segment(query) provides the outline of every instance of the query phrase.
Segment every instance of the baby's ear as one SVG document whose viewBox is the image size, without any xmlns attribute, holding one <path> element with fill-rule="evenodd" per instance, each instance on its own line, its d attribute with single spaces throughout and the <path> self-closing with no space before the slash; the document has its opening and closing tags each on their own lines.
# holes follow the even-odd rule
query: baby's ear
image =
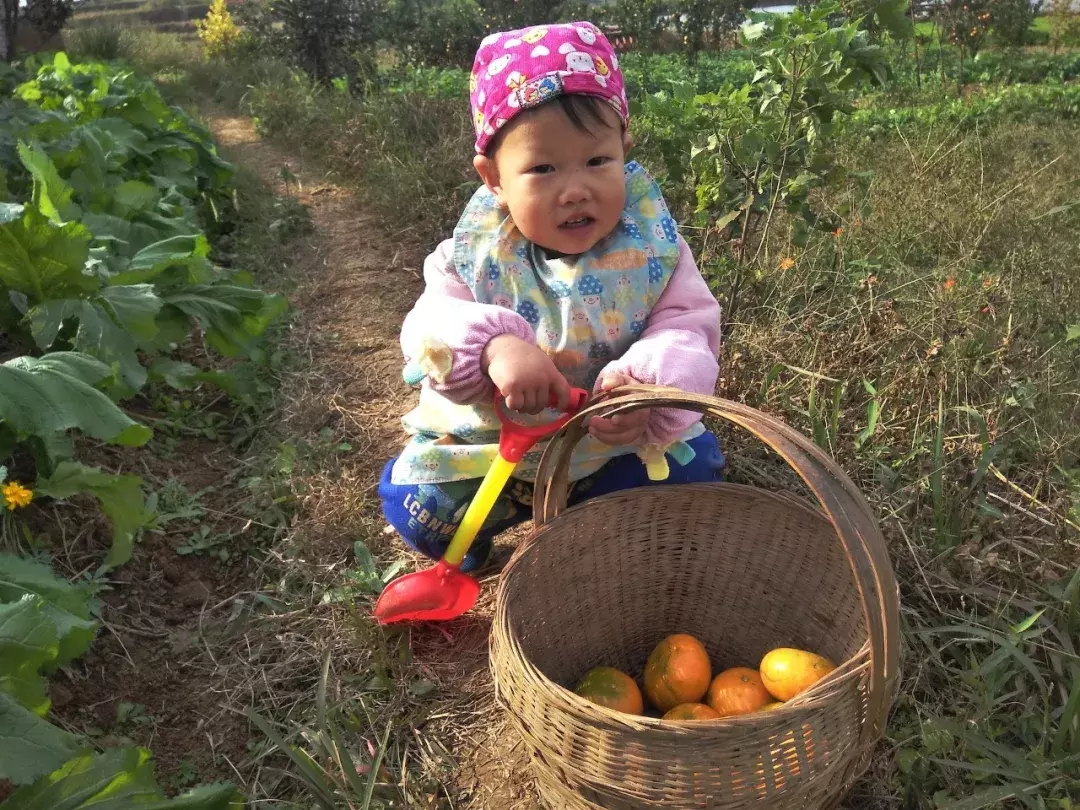
<svg viewBox="0 0 1080 810">
<path fill-rule="evenodd" d="M 489 190 L 494 194 L 501 206 L 503 200 L 502 191 L 498 170 L 495 161 L 487 156 L 477 154 L 473 160 L 474 167 Z"/>
<path fill-rule="evenodd" d="M 623 135 L 623 140 L 624 154 L 628 154 L 631 149 L 633 145 L 633 140 L 631 135 L 628 129 L 625 129 Z"/>
</svg>

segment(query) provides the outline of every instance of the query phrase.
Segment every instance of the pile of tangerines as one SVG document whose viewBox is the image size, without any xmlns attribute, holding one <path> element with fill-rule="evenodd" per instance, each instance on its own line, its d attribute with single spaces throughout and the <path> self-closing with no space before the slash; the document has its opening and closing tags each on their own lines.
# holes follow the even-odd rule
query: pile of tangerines
<svg viewBox="0 0 1080 810">
<path fill-rule="evenodd" d="M 791 648 L 776 648 L 765 654 L 757 669 L 742 666 L 726 669 L 713 677 L 711 661 L 705 648 L 695 637 L 685 634 L 674 634 L 657 644 L 647 660 L 643 676 L 644 692 L 650 703 L 666 720 L 707 720 L 746 714 L 776 708 L 807 689 L 834 669 L 835 665 L 827 658 L 808 651 Z M 576 693 L 592 702 L 620 712 L 637 715 L 646 714 L 642 690 L 631 676 L 615 668 L 600 666 L 589 671 L 576 688 Z"/>
</svg>

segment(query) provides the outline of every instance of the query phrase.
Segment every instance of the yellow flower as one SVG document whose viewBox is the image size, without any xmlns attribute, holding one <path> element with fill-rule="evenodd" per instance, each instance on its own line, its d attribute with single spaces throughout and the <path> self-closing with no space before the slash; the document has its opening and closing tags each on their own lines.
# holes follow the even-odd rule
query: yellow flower
<svg viewBox="0 0 1080 810">
<path fill-rule="evenodd" d="M 788 257 L 783 259 L 782 259 L 779 266 L 781 270 L 785 271 L 790 269 L 795 266 L 796 262 L 793 258 Z"/>
<path fill-rule="evenodd" d="M 32 491 L 15 482 L 10 482 L 1 488 L 5 505 L 11 512 L 17 508 L 29 506 L 33 496 Z"/>
</svg>

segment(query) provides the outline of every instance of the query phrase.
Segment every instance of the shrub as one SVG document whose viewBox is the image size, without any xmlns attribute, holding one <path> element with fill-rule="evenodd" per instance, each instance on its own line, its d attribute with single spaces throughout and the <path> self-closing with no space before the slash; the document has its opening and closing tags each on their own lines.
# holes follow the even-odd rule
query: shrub
<svg viewBox="0 0 1080 810">
<path fill-rule="evenodd" d="M 1030 43 L 1030 29 L 1036 15 L 1041 7 L 1041 2 L 1033 4 L 1028 0 L 990 0 L 989 7 L 990 21 L 995 38 L 1003 44 L 1017 48 Z"/>
<path fill-rule="evenodd" d="M 1050 0 L 1050 6 L 1048 14 L 1051 26 L 1049 42 L 1052 49 L 1055 53 L 1062 47 L 1071 47 L 1080 46 L 1080 14 L 1073 13 L 1071 0 Z"/>
<path fill-rule="evenodd" d="M 96 61 L 112 61 L 129 57 L 129 51 L 126 30 L 118 24 L 97 24 L 90 26 L 77 28 L 67 36 L 68 51 L 82 59 Z"/>
<path fill-rule="evenodd" d="M 421 0 L 391 0 L 387 10 L 387 30 L 393 32 L 393 41 L 409 62 L 433 65 L 449 65 L 470 66 L 478 44 L 486 32 L 483 13 L 476 0 L 438 0 L 432 3 Z"/>
<path fill-rule="evenodd" d="M 212 58 L 229 55 L 240 37 L 240 33 L 226 4 L 226 0 L 213 0 L 205 19 L 196 21 L 195 25 L 207 56 Z"/>
<path fill-rule="evenodd" d="M 616 0 L 616 2 L 606 7 L 602 18 L 604 23 L 618 28 L 621 32 L 634 38 L 639 49 L 646 51 L 654 51 L 659 49 L 665 27 L 665 19 L 670 13 L 672 5 L 668 0 Z"/>
<path fill-rule="evenodd" d="M 271 53 L 304 70 L 320 82 L 328 84 L 335 77 L 351 77 L 371 69 L 373 62 L 371 51 L 380 33 L 378 23 L 384 16 L 381 0 L 244 0 L 236 6 L 236 18 L 244 28 L 248 51 L 263 54 Z"/>
</svg>

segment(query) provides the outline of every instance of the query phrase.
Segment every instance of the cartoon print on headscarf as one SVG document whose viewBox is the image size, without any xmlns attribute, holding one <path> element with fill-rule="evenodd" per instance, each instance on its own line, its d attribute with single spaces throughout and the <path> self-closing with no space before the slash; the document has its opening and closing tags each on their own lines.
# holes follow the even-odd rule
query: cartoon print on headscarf
<svg viewBox="0 0 1080 810">
<path fill-rule="evenodd" d="M 567 69 L 573 72 L 579 72 L 596 73 L 596 69 L 592 56 L 584 52 L 573 51 L 566 55 L 566 59 Z"/>
<path fill-rule="evenodd" d="M 490 77 L 494 77 L 503 71 L 510 63 L 514 59 L 514 54 L 504 54 L 504 55 L 492 61 L 487 68 L 487 75 Z"/>
<path fill-rule="evenodd" d="M 580 25 L 576 30 L 579 37 L 586 45 L 591 45 L 595 44 L 597 38 L 595 32 L 591 29 Z"/>
<path fill-rule="evenodd" d="M 547 29 L 543 27 L 537 27 L 525 32 L 520 38 L 525 42 L 531 44 L 535 44 L 545 37 L 547 33 Z"/>
</svg>

